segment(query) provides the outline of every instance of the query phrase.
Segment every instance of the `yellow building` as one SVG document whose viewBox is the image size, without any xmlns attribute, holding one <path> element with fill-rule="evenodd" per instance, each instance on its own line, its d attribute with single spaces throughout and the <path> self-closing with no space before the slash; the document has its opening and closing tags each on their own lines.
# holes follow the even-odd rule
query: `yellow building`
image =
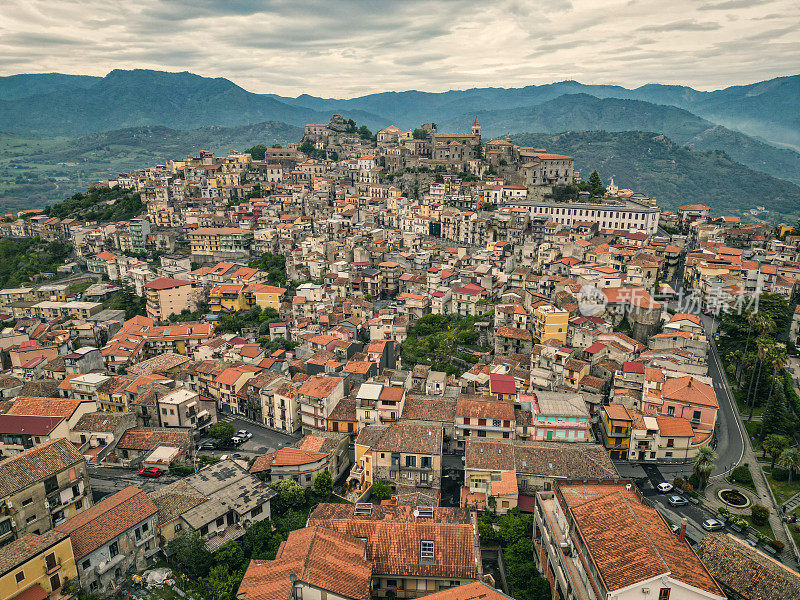
<svg viewBox="0 0 800 600">
<path fill-rule="evenodd" d="M 263 284 L 217 284 L 211 290 L 209 297 L 209 306 L 213 312 L 247 310 L 255 307 L 279 309 L 281 300 L 287 289 Z"/>
<path fill-rule="evenodd" d="M 569 312 L 549 304 L 545 304 L 535 308 L 533 312 L 533 332 L 536 343 L 541 343 L 551 339 L 558 339 L 562 344 L 566 343 L 569 316 Z"/>
<path fill-rule="evenodd" d="M 601 416 L 601 432 L 604 445 L 611 459 L 627 459 L 630 445 L 630 440 L 633 424 L 633 419 L 625 407 L 620 404 L 611 404 L 604 407 Z"/>
<path fill-rule="evenodd" d="M 11 600 L 16 598 L 28 600 L 43 600 L 48 597 L 57 598 L 64 583 L 78 578 L 71 542 L 67 534 L 54 530 L 50 530 L 41 535 L 30 533 L 0 548 L 0 600 Z"/>
</svg>

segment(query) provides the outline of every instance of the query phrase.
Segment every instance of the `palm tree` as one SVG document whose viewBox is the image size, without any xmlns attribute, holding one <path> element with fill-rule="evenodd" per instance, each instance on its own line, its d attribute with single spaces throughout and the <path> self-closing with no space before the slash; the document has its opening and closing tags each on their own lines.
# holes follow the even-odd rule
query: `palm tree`
<svg viewBox="0 0 800 600">
<path fill-rule="evenodd" d="M 747 356 L 750 340 L 752 330 L 753 326 L 757 319 L 757 313 L 753 312 L 750 312 L 747 317 L 748 324 L 748 330 L 745 347 L 742 353 L 742 359 Z M 741 388 L 741 381 L 743 362 L 740 362 L 737 367 L 736 374 L 737 385 Z"/>
<path fill-rule="evenodd" d="M 717 455 L 714 450 L 707 446 L 704 446 L 699 449 L 694 462 L 694 473 L 697 478 L 701 488 L 705 487 L 710 476 L 713 471 L 717 457 Z"/>
<path fill-rule="evenodd" d="M 789 477 L 788 482 L 791 486 L 794 472 L 800 465 L 800 448 L 792 447 L 783 451 L 777 462 L 780 466 L 789 470 Z"/>
<path fill-rule="evenodd" d="M 769 352 L 773 342 L 767 336 L 760 336 L 756 341 L 758 361 L 758 367 L 756 370 L 755 377 L 751 381 L 751 386 L 754 380 L 755 383 L 752 392 L 752 399 L 748 391 L 748 397 L 750 406 L 748 420 L 752 420 L 759 384 L 764 362 Z"/>
</svg>

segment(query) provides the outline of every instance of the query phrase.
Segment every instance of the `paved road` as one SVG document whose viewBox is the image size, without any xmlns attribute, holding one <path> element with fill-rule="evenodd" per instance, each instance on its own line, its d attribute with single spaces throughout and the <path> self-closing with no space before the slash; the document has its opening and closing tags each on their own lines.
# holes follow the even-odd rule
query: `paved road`
<svg viewBox="0 0 800 600">
<path fill-rule="evenodd" d="M 742 462 L 745 452 L 746 431 L 738 413 L 732 391 L 724 374 L 721 361 L 713 335 L 718 322 L 710 317 L 702 316 L 703 323 L 710 340 L 710 352 L 708 356 L 709 375 L 712 379 L 719 406 L 717 421 L 716 450 L 718 458 L 712 477 L 721 477 L 726 475 Z"/>
<path fill-rule="evenodd" d="M 174 475 L 166 474 L 158 478 L 148 478 L 139 476 L 135 469 L 113 466 L 95 466 L 89 465 L 90 486 L 92 490 L 93 498 L 95 502 L 110 494 L 132 485 L 140 488 L 149 493 L 158 489 L 162 486 L 176 481 L 180 478 Z"/>
<path fill-rule="evenodd" d="M 252 433 L 253 437 L 234 451 L 250 456 L 263 454 L 276 451 L 278 448 L 290 445 L 302 437 L 298 434 L 289 434 L 276 431 L 230 415 L 220 415 L 220 420 L 231 423 L 237 430 L 243 429 Z M 228 453 L 235 450 L 230 449 L 205 453 L 218 455 Z M 201 443 L 211 438 L 203 438 L 197 443 Z"/>
</svg>

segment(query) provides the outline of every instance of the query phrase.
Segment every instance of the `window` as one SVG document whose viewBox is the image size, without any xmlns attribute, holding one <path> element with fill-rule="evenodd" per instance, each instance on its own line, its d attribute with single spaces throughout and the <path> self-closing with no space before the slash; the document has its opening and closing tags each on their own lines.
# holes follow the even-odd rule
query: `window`
<svg viewBox="0 0 800 600">
<path fill-rule="evenodd" d="M 218 518 L 217 518 L 215 523 L 217 527 L 220 527 L 224 525 L 224 517 L 220 517 Z"/>
<path fill-rule="evenodd" d="M 36 515 L 30 515 L 26 520 L 26 524 L 29 524 L 36 520 Z"/>
<path fill-rule="evenodd" d="M 183 523 L 177 523 L 174 527 L 174 531 L 177 533 L 181 531 L 183 529 L 182 524 Z"/>
<path fill-rule="evenodd" d="M 674 447 L 674 439 L 670 438 L 667 441 L 667 447 Z"/>
<path fill-rule="evenodd" d="M 109 546 L 109 549 L 110 557 L 113 558 L 119 554 L 119 548 L 118 543 L 119 542 L 115 541 Z"/>
<path fill-rule="evenodd" d="M 20 583 L 25 580 L 25 576 L 24 571 L 20 571 L 16 573 L 15 577 L 16 583 Z"/>
<path fill-rule="evenodd" d="M 420 464 L 421 468 L 426 469 L 430 469 L 432 466 L 432 458 L 427 456 L 424 456 L 420 458 Z"/>
<path fill-rule="evenodd" d="M 264 506 L 260 505 L 252 509 L 251 513 L 251 517 L 255 517 L 259 515 L 263 512 L 263 507 Z"/>
<path fill-rule="evenodd" d="M 143 533 L 145 533 L 149 531 L 149 525 L 146 521 L 145 523 L 143 523 L 141 528 Z"/>
<path fill-rule="evenodd" d="M 410 456 L 406 456 L 406 467 L 416 467 L 416 456 L 412 455 L 408 455 Z"/>
<path fill-rule="evenodd" d="M 670 596 L 670 588 L 661 588 L 659 592 L 659 595 L 658 600 L 669 600 Z"/>
<path fill-rule="evenodd" d="M 421 560 L 424 561 L 434 561 L 434 541 L 430 540 L 423 540 L 420 542 Z"/>
<path fill-rule="evenodd" d="M 53 569 L 57 564 L 56 557 L 54 553 L 51 553 L 47 555 L 46 554 L 45 559 L 46 567 L 48 571 Z"/>
<path fill-rule="evenodd" d="M 81 566 L 83 570 L 86 570 L 90 568 L 91 566 L 91 561 L 87 559 L 88 560 L 83 561 L 82 565 Z"/>
<path fill-rule="evenodd" d="M 33 501 L 33 499 L 32 498 L 28 498 L 22 502 L 22 506 L 26 506 L 30 505 Z"/>
<path fill-rule="evenodd" d="M 667 407 L 667 415 L 670 416 L 674 416 L 675 414 L 675 408 L 674 406 L 671 406 Z"/>
<path fill-rule="evenodd" d="M 478 433 L 478 437 L 486 437 L 486 431 L 484 430 L 480 430 L 476 433 Z"/>
<path fill-rule="evenodd" d="M 493 419 L 492 424 L 493 427 L 500 427 L 501 425 L 501 420 L 499 419 Z"/>
</svg>

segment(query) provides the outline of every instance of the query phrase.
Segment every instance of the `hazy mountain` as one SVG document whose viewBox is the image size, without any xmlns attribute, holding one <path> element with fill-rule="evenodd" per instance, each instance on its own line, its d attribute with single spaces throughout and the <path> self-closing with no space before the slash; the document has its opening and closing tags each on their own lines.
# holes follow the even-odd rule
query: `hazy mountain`
<svg viewBox="0 0 800 600">
<path fill-rule="evenodd" d="M 272 120 L 297 125 L 330 119 L 330 114 L 287 105 L 270 96 L 250 93 L 224 78 L 206 78 L 188 73 L 171 73 L 143 70 L 114 70 L 88 87 L 76 86 L 19 98 L 0 101 L 0 131 L 46 137 L 73 136 L 137 126 L 162 125 L 179 129 L 188 129 L 211 125 L 234 126 Z M 374 125 L 377 121 L 371 116 L 354 110 L 347 116 Z"/>
<path fill-rule="evenodd" d="M 673 209 L 682 204 L 699 202 L 712 206 L 716 214 L 743 214 L 756 205 L 767 207 L 767 213 L 760 214 L 759 218 L 792 223 L 800 216 L 800 186 L 753 170 L 733 160 L 725 152 L 692 150 L 677 144 L 662 134 L 650 132 L 595 132 L 570 132 L 559 134 L 520 134 L 511 136 L 514 142 L 523 145 L 546 148 L 551 151 L 568 154 L 575 158 L 575 165 L 585 177 L 595 167 L 606 183 L 612 175 L 619 186 L 633 189 L 656 197 L 660 207 Z"/>
<path fill-rule="evenodd" d="M 788 149 L 776 147 L 703 119 L 683 109 L 636 100 L 626 100 L 611 98 L 602 99 L 585 94 L 564 96 L 530 107 L 467 113 L 458 118 L 439 124 L 444 130 L 463 130 L 469 127 L 477 114 L 486 136 L 495 137 L 522 131 L 537 131 L 551 133 L 588 130 L 623 131 L 656 131 L 664 134 L 676 143 L 700 150 L 723 150 L 732 158 L 755 170 L 800 183 L 800 153 Z"/>
<path fill-rule="evenodd" d="M 519 88 L 479 88 L 433 93 L 415 91 L 379 93 L 346 100 L 328 99 L 305 95 L 294 98 L 273 96 L 286 104 L 325 112 L 358 109 L 381 115 L 399 126 L 410 128 L 424 121 L 448 121 L 462 114 L 475 111 L 516 108 L 540 104 L 566 94 L 586 94 L 601 98 L 633 99 L 683 108 L 717 123 L 775 143 L 800 146 L 800 75 L 778 78 L 745 86 L 735 86 L 712 92 L 701 92 L 685 86 L 650 84 L 633 89 L 610 85 L 587 85 L 571 80 L 542 85 Z"/>
<path fill-rule="evenodd" d="M 285 144 L 300 139 L 302 128 L 278 122 L 266 122 L 257 124 L 226 128 L 214 126 L 182 131 L 159 126 L 131 128 L 88 135 L 74 140 L 48 140 L 24 138 L 11 134 L 0 134 L 0 212 L 43 206 L 63 199 L 97 181 L 139 168 L 163 163 L 169 159 L 178 159 L 205 149 L 223 155 L 232 150 L 244 150 L 260 143 L 270 146 L 275 143 Z"/>
<path fill-rule="evenodd" d="M 45 74 L 24 74 L 0 77 L 0 100 L 11 100 L 59 91 L 64 91 L 89 88 L 102 78 L 98 77 L 53 73 Z"/>
</svg>

